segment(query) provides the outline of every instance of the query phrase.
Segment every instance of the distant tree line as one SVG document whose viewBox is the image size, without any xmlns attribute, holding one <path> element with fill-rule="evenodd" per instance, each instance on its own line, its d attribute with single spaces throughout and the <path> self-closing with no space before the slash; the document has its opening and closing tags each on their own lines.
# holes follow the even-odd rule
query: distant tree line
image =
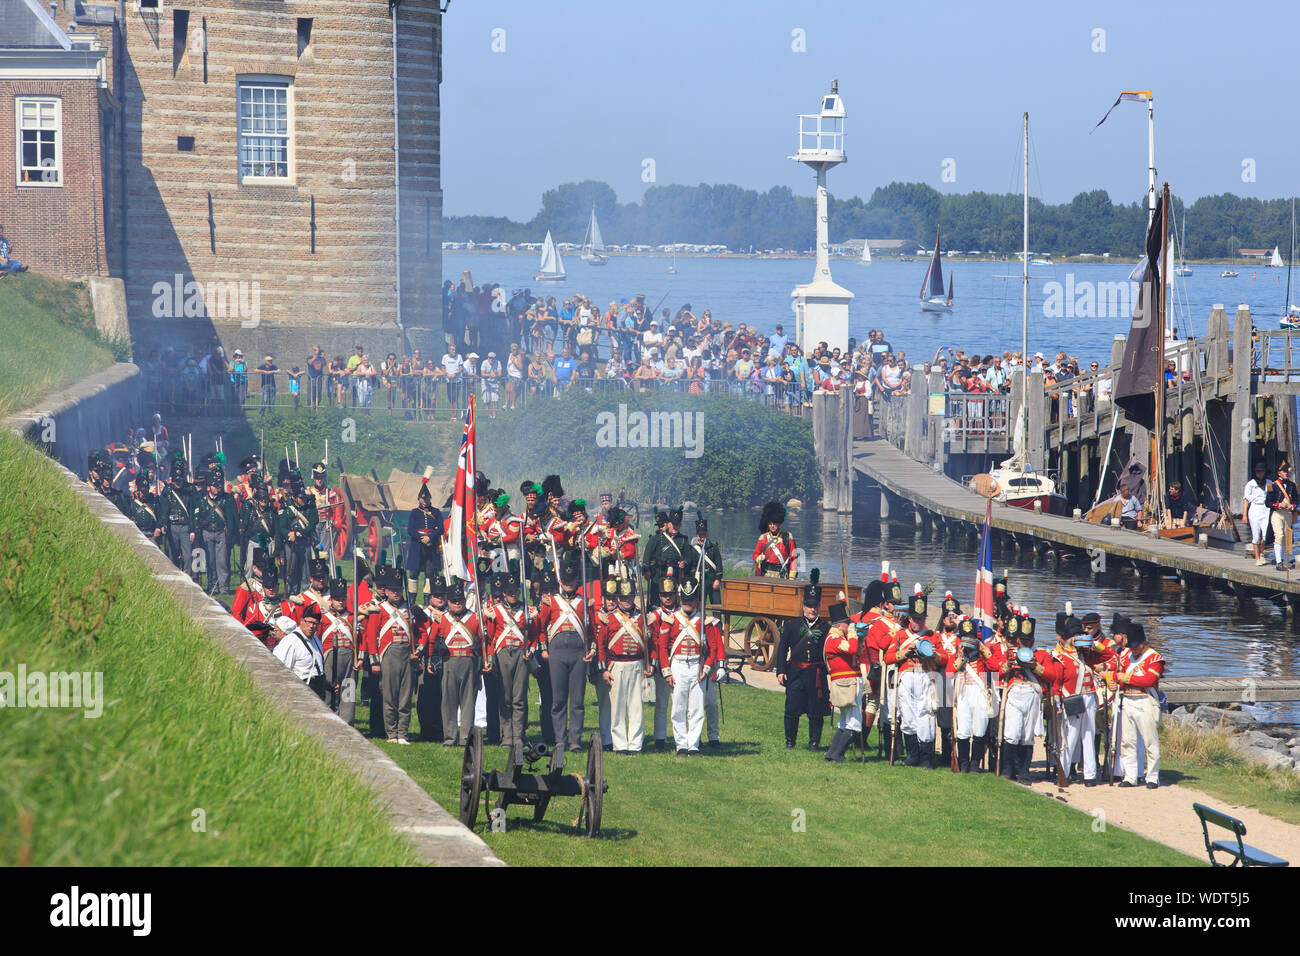
<svg viewBox="0 0 1300 956">
<path fill-rule="evenodd" d="M 726 184 L 650 186 L 642 202 L 619 203 L 613 189 L 605 182 L 567 183 L 544 192 L 540 211 L 527 223 L 502 217 L 456 216 L 444 219 L 443 236 L 448 241 L 539 242 L 549 228 L 558 242 L 582 242 L 594 202 L 605 243 L 657 245 L 667 243 L 723 244 L 734 250 L 811 249 L 814 243 L 814 201 L 783 186 L 760 192 Z M 938 225 L 943 249 L 1015 255 L 1021 247 L 1022 196 L 979 192 L 946 195 L 923 183 L 894 183 L 875 189 L 869 199 L 830 197 L 830 228 L 833 241 L 867 238 L 909 240 L 904 252 L 930 247 Z M 1129 204 L 1115 204 L 1104 189 L 1081 193 L 1065 204 L 1049 205 L 1030 198 L 1030 250 L 1059 256 L 1091 253 L 1133 257 L 1141 255 L 1146 218 L 1145 195 Z M 1285 257 L 1290 241 L 1290 205 L 1288 199 L 1260 200 L 1225 194 L 1200 197 L 1188 208 L 1175 196 L 1175 222 L 1187 215 L 1185 258 L 1229 257 L 1234 248 L 1282 248 Z"/>
</svg>

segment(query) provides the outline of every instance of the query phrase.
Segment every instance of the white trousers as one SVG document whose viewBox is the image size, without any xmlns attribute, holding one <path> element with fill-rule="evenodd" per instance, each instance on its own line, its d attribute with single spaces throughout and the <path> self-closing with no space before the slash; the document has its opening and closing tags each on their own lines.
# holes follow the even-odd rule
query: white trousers
<svg viewBox="0 0 1300 956">
<path fill-rule="evenodd" d="M 609 664 L 612 680 L 608 695 L 611 709 L 611 733 L 613 746 L 616 751 L 629 750 L 638 752 L 642 749 L 644 728 L 643 686 L 644 682 L 643 665 L 640 661 L 616 661 Z"/>
<path fill-rule="evenodd" d="M 984 737 L 987 733 L 989 718 L 989 701 L 992 691 L 987 690 L 984 684 L 964 677 L 955 704 L 956 738 L 966 740 L 972 737 Z"/>
<path fill-rule="evenodd" d="M 1285 560 L 1288 564 L 1292 555 L 1283 555 L 1286 532 L 1289 528 L 1289 512 L 1281 511 L 1273 511 L 1270 519 L 1274 536 L 1274 563 L 1281 563 Z"/>
<path fill-rule="evenodd" d="M 1093 693 L 1083 694 L 1086 712 L 1076 717 L 1064 716 L 1065 743 L 1064 750 L 1066 764 L 1082 761 L 1083 766 L 1083 776 L 1085 780 L 1095 779 L 1097 770 L 1095 734 L 1097 710 L 1097 696 Z"/>
<path fill-rule="evenodd" d="M 1265 540 L 1270 512 L 1266 505 L 1253 503 L 1248 507 L 1247 516 L 1252 535 L 1252 544 L 1261 543 Z"/>
<path fill-rule="evenodd" d="M 1159 766 L 1158 703 L 1144 693 L 1142 697 L 1126 697 L 1124 701 L 1123 732 L 1121 743 L 1125 782 L 1136 784 L 1139 767 L 1144 766 L 1137 753 L 1138 741 L 1146 745 L 1145 776 L 1147 784 L 1158 783 Z"/>
<path fill-rule="evenodd" d="M 927 671 L 911 670 L 900 675 L 898 690 L 901 726 L 904 734 L 915 734 L 921 743 L 928 744 L 934 742 L 937 725 L 934 700 L 934 686 Z"/>
<path fill-rule="evenodd" d="M 678 750 L 695 751 L 699 749 L 704 720 L 703 710 L 704 692 L 699 677 L 701 657 L 674 657 L 670 663 L 675 685 L 671 691 L 671 716 L 675 743 Z"/>
<path fill-rule="evenodd" d="M 839 719 L 837 725 L 838 729 L 853 732 L 858 732 L 862 730 L 862 711 L 861 707 L 862 701 L 863 685 L 862 678 L 858 677 L 853 704 L 839 708 Z"/>
<path fill-rule="evenodd" d="M 1035 737 L 1042 736 L 1041 693 L 1037 687 L 1024 682 L 1019 682 L 1008 688 L 1004 714 L 1003 740 L 1010 744 L 1032 744 Z"/>
<path fill-rule="evenodd" d="M 1124 705 L 1122 719 L 1119 713 L 1119 694 L 1112 699 L 1111 708 L 1111 725 L 1113 761 L 1112 776 L 1118 778 L 1125 777 L 1123 754 L 1124 742 L 1126 737 L 1133 738 L 1132 732 L 1126 735 L 1123 725 L 1126 721 L 1129 704 L 1134 698 L 1127 699 Z M 1139 769 L 1145 766 L 1145 745 L 1141 739 L 1136 739 L 1136 758 L 1134 762 Z"/>
</svg>

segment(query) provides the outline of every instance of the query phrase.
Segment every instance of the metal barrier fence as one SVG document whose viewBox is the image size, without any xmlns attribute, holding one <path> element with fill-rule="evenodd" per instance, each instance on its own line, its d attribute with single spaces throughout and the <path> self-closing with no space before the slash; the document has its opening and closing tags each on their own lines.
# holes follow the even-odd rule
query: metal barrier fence
<svg viewBox="0 0 1300 956">
<path fill-rule="evenodd" d="M 947 412 L 944 425 L 944 436 L 947 441 L 960 436 L 981 435 L 1007 435 L 1010 423 L 1010 397 L 994 393 L 949 393 L 947 397 Z"/>
</svg>

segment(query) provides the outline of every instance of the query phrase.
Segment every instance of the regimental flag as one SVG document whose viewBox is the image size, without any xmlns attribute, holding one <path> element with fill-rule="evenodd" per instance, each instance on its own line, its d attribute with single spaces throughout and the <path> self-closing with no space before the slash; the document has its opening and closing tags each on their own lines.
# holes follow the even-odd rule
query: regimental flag
<svg viewBox="0 0 1300 956">
<path fill-rule="evenodd" d="M 993 636 L 996 618 L 991 553 L 991 521 L 992 497 L 988 501 L 985 521 L 982 530 L 980 551 L 973 605 L 973 618 L 978 628 L 981 642 Z"/>
<path fill-rule="evenodd" d="M 477 521 L 475 488 L 476 460 L 475 397 L 471 394 L 468 399 L 463 436 L 459 451 L 455 483 L 449 521 L 446 560 L 451 574 L 465 581 L 473 581 L 475 565 L 473 551 L 477 541 L 475 527 Z"/>
<path fill-rule="evenodd" d="M 1152 101 L 1152 96 L 1150 91 L 1123 91 L 1094 128 L 1095 129 L 1104 123 L 1114 109 L 1123 101 L 1133 101 L 1137 102 L 1148 103 Z"/>
</svg>

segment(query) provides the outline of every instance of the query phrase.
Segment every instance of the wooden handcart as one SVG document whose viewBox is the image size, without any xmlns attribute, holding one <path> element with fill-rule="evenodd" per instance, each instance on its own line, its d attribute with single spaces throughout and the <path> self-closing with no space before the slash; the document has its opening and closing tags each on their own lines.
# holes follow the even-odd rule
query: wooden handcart
<svg viewBox="0 0 1300 956">
<path fill-rule="evenodd" d="M 736 577 L 721 580 L 721 602 L 707 606 L 706 611 L 722 617 L 728 654 L 739 652 L 747 655 L 749 667 L 759 671 L 770 671 L 774 666 L 781 628 L 787 619 L 802 617 L 803 592 L 808 581 L 762 577 Z M 824 618 L 843 590 L 853 608 L 860 605 L 863 588 L 824 580 L 819 582 L 821 589 L 821 612 Z M 738 639 L 733 633 L 731 619 L 732 615 L 751 618 Z"/>
</svg>

